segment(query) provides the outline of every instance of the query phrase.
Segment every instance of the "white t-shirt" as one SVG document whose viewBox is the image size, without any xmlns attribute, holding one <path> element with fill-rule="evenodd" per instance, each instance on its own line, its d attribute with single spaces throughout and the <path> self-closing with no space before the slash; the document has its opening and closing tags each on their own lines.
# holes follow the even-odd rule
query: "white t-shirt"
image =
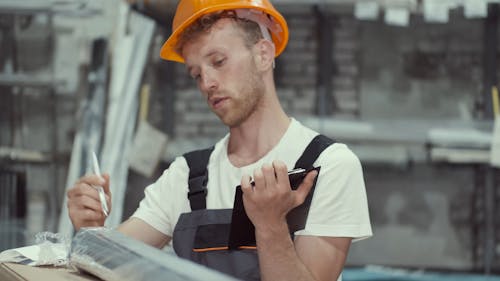
<svg viewBox="0 0 500 281">
<path fill-rule="evenodd" d="M 295 233 L 297 235 L 308 235 L 338 237 L 351 237 L 355 240 L 366 238 L 372 235 L 365 188 L 361 165 L 359 160 L 345 144 L 335 143 L 324 150 L 313 165 L 321 167 L 305 228 Z M 263 157 L 256 162 L 244 167 L 238 168 L 232 165 L 228 159 L 227 150 L 229 134 L 217 142 L 211 155 L 208 166 L 207 201 L 207 209 L 217 209 L 232 208 L 234 199 L 235 187 L 240 184 L 241 178 L 244 174 L 253 175 L 253 171 L 265 164 L 277 160 L 285 162 L 289 170 L 294 168 L 295 163 L 310 142 L 318 133 L 304 126 L 293 118 L 289 127 L 279 143 Z M 189 169 L 185 158 L 178 156 L 170 166 L 156 182 L 148 186 L 145 190 L 145 196 L 133 216 L 146 222 L 159 231 L 171 237 L 179 216 L 183 213 L 191 211 L 189 202 L 187 198 Z"/>
</svg>

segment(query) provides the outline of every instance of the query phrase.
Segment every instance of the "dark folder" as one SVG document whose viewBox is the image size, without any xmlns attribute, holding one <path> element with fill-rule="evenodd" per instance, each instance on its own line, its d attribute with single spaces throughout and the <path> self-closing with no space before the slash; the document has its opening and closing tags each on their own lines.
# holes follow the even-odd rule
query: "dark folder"
<svg viewBox="0 0 500 281">
<path fill-rule="evenodd" d="M 228 245 L 229 249 L 237 249 L 243 246 L 256 247 L 255 230 L 254 226 L 246 214 L 243 203 L 241 186 L 239 184 L 236 188 L 235 196 L 232 214 L 232 218 Z M 295 169 L 289 172 L 288 171 L 291 189 L 296 190 L 307 174 L 309 172 L 313 170 L 317 170 L 319 175 L 320 166 L 306 170 L 307 169 Z M 306 213 L 304 219 L 306 219 L 307 215 Z M 299 208 L 303 205 L 296 207 Z"/>
</svg>

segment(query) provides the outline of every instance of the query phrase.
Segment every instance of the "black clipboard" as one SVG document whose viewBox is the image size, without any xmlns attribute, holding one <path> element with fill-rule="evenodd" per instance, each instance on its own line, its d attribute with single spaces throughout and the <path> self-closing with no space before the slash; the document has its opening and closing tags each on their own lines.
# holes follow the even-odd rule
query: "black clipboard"
<svg viewBox="0 0 500 281">
<path fill-rule="evenodd" d="M 243 246 L 252 247 L 256 247 L 255 228 L 254 226 L 246 214 L 243 203 L 241 185 L 236 186 L 235 196 L 232 213 L 232 217 L 228 245 L 228 249 L 233 250 L 238 249 Z M 296 190 L 306 176 L 310 171 L 315 170 L 319 173 L 320 167 L 315 167 L 310 169 L 305 169 L 299 168 L 288 172 L 291 189 Z"/>
</svg>

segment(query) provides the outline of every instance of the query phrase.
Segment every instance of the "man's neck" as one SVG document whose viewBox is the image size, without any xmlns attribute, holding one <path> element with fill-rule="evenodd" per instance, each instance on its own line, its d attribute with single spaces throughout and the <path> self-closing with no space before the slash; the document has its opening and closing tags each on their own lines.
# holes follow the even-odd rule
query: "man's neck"
<svg viewBox="0 0 500 281">
<path fill-rule="evenodd" d="M 230 136 L 228 146 L 228 157 L 231 163 L 237 167 L 242 167 L 248 165 L 257 161 L 264 156 L 277 145 L 289 127 L 291 120 L 285 113 L 277 101 L 277 103 L 267 107 L 249 117 L 245 122 L 237 127 L 230 129 Z"/>
</svg>

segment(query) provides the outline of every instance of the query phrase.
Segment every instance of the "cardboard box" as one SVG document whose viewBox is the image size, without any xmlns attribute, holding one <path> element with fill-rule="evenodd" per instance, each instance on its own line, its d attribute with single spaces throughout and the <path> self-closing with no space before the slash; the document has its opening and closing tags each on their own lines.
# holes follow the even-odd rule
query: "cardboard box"
<svg viewBox="0 0 500 281">
<path fill-rule="evenodd" d="M 48 281 L 78 281 L 101 280 L 96 277 L 85 274 L 71 269 L 60 267 L 34 267 L 20 264 L 8 263 L 0 263 L 0 280 L 5 281 L 29 281 L 33 280 Z"/>
</svg>

